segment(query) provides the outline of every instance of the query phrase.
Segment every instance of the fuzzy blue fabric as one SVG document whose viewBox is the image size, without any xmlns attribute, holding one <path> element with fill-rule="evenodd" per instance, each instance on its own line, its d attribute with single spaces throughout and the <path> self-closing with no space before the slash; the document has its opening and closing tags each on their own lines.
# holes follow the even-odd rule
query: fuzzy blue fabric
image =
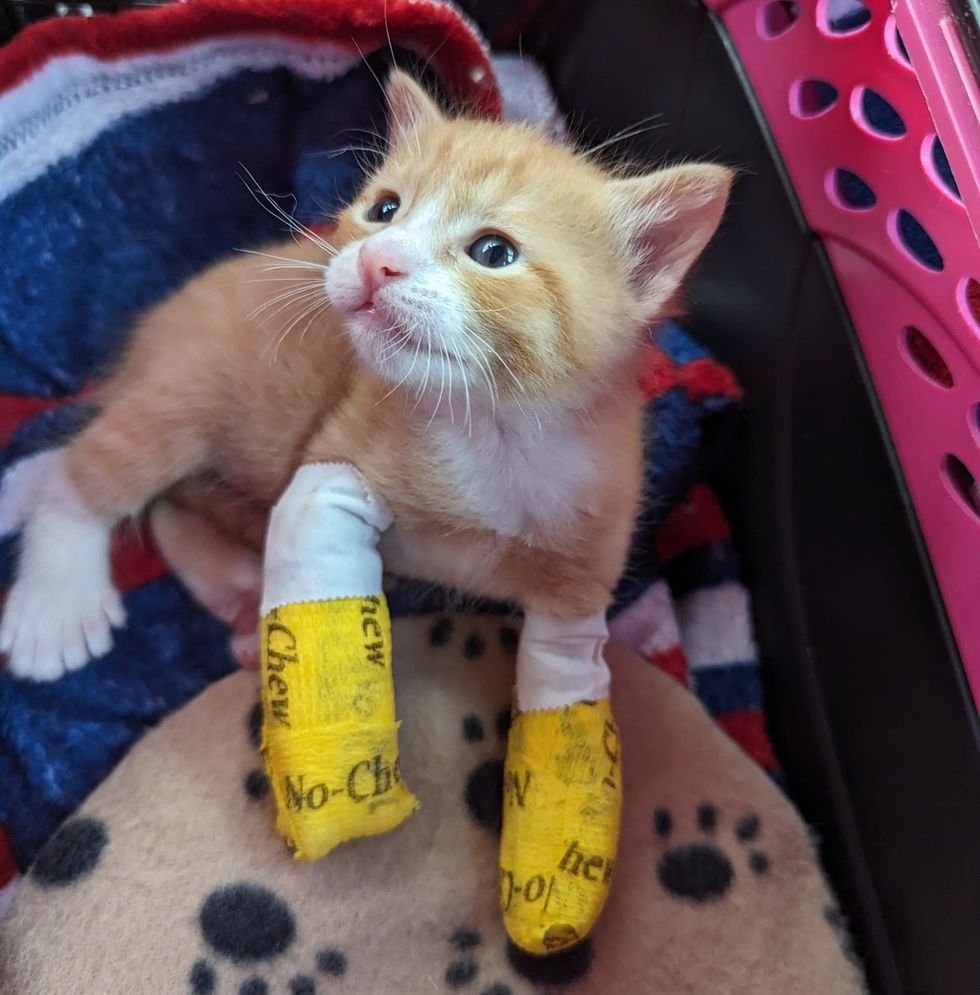
<svg viewBox="0 0 980 995">
<path fill-rule="evenodd" d="M 74 393 L 105 369 L 137 315 L 207 265 L 229 253 L 283 236 L 281 223 L 258 204 L 240 177 L 245 165 L 264 189 L 284 195 L 283 207 L 307 218 L 328 216 L 354 192 L 361 175 L 353 154 L 326 154 L 351 143 L 352 128 L 374 128 L 382 118 L 379 91 L 366 66 L 332 82 L 312 82 L 283 71 L 241 72 L 197 97 L 122 119 L 78 154 L 60 162 L 0 204 L 0 256 L 5 262 L 5 278 L 0 283 L 0 394 L 57 399 Z M 173 578 L 164 577 L 125 593 L 129 622 L 106 657 L 52 684 L 19 681 L 0 670 L 0 823 L 8 828 L 18 865 L 24 868 L 57 826 L 108 773 L 129 747 L 149 728 L 234 667 L 227 650 L 227 629 L 196 606 Z M 699 476 L 705 420 L 728 408 L 732 398 L 721 395 L 694 403 L 675 385 L 650 402 L 657 442 L 647 462 L 648 503 L 637 532 L 637 554 L 619 592 L 618 607 L 631 603 L 659 575 L 650 532 Z M 68 404 L 23 422 L 2 455 L 2 466 L 71 435 L 88 413 L 84 407 Z M 395 616 L 441 609 L 453 596 L 405 580 L 389 594 Z M 705 351 L 672 325 L 658 332 L 657 345 L 679 365 L 705 358 Z M 0 543 L 0 586 L 9 583 L 16 541 Z"/>
</svg>

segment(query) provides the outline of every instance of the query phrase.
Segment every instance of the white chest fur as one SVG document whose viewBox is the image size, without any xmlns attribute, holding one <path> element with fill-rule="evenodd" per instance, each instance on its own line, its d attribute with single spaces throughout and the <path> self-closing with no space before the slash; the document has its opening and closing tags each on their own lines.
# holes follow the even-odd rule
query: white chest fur
<svg viewBox="0 0 980 995">
<path fill-rule="evenodd" d="M 451 489 L 453 503 L 487 528 L 509 537 L 554 532 L 572 524 L 579 514 L 592 506 L 601 455 L 598 434 L 587 420 L 574 413 L 544 416 L 539 421 L 532 415 L 498 412 L 474 413 L 471 426 L 438 418 L 428 430 L 428 440 L 442 485 Z"/>
</svg>

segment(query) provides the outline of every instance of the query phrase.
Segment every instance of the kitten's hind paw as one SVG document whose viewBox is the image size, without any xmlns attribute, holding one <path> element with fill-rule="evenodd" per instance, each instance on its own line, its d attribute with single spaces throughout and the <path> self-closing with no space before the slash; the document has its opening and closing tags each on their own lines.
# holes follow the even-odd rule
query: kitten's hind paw
<svg viewBox="0 0 980 995">
<path fill-rule="evenodd" d="M 90 659 L 102 656 L 110 650 L 113 642 L 112 628 L 125 625 L 125 613 L 119 593 L 108 580 L 102 585 L 83 582 L 84 578 L 67 577 L 56 587 L 41 583 L 28 572 L 17 579 L 9 594 L 0 624 L 0 652 L 7 654 L 7 669 L 16 677 L 39 681 L 55 680 L 67 672 L 83 667 Z"/>
<path fill-rule="evenodd" d="M 120 597 L 111 580 L 109 556 L 110 524 L 93 513 L 73 484 L 65 465 L 65 449 L 54 449 L 18 463 L 5 475 L 0 492 L 0 523 L 9 530 L 22 528 L 18 573 L 8 595 L 0 624 L 0 651 L 7 653 L 7 669 L 16 676 L 38 680 L 52 680 L 84 665 L 91 657 L 103 655 L 112 645 L 112 627 L 124 624 L 125 615 Z"/>
</svg>

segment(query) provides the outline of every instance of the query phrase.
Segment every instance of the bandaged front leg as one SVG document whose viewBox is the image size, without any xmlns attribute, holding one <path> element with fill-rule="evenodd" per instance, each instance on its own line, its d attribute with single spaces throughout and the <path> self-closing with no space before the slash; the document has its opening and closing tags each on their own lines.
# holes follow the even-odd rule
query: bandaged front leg
<svg viewBox="0 0 980 995">
<path fill-rule="evenodd" d="M 356 470 L 348 464 L 311 464 L 300 468 L 272 512 L 266 545 L 262 607 L 261 658 L 264 719 L 263 751 L 278 810 L 277 826 L 297 858 L 314 861 L 347 840 L 383 833 L 397 826 L 419 806 L 401 779 L 393 683 L 390 620 L 382 586 L 382 564 L 377 548 L 379 536 L 393 521 L 382 499 L 372 494 Z"/>
<path fill-rule="evenodd" d="M 517 711 L 510 730 L 505 768 L 503 828 L 500 857 L 501 901 L 506 929 L 515 944 L 536 955 L 556 952 L 585 938 L 595 924 L 608 894 L 616 858 L 621 806 L 620 740 L 609 702 L 610 674 L 602 652 L 608 635 L 604 612 L 585 619 L 562 621 L 528 613 L 521 637 L 517 667 Z"/>
</svg>

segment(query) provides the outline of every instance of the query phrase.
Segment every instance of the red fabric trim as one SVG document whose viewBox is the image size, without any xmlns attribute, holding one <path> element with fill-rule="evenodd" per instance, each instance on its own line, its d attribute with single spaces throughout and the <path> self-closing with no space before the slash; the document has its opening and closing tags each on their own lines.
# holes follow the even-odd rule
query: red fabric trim
<svg viewBox="0 0 980 995">
<path fill-rule="evenodd" d="M 0 395 L 0 446 L 6 446 L 21 423 L 27 419 L 31 418 L 44 411 L 57 407 L 63 403 L 63 399 L 47 399 L 28 396 Z"/>
<path fill-rule="evenodd" d="M 645 349 L 642 372 L 638 375 L 638 383 L 645 399 L 649 401 L 661 395 L 676 385 L 678 381 L 677 369 L 672 359 L 658 347 L 650 346 Z"/>
<path fill-rule="evenodd" d="M 766 770 L 771 771 L 779 769 L 765 727 L 763 713 L 755 708 L 731 713 L 716 715 L 715 719 L 724 731 L 753 759 Z"/>
<path fill-rule="evenodd" d="M 113 537 L 111 554 L 113 578 L 118 589 L 124 593 L 157 579 L 169 573 L 169 568 L 158 552 L 146 526 L 137 528 L 129 524 L 124 524 L 117 529 Z"/>
<path fill-rule="evenodd" d="M 655 545 L 659 562 L 663 565 L 685 552 L 713 542 L 718 542 L 730 539 L 730 530 L 728 522 L 713 492 L 706 485 L 696 485 L 690 492 L 687 499 L 673 509 L 655 535 Z"/>
<path fill-rule="evenodd" d="M 393 43 L 430 57 L 454 98 L 474 112 L 497 118 L 501 113 L 501 101 L 493 70 L 479 37 L 453 6 L 433 0 L 193 0 L 152 9 L 134 9 L 112 16 L 42 20 L 23 29 L 0 52 L 0 92 L 14 88 L 55 57 L 84 53 L 106 61 L 140 53 L 168 51 L 193 42 L 229 35 L 273 33 L 308 42 L 326 40 L 366 55 L 388 45 L 389 33 Z"/>
<path fill-rule="evenodd" d="M 53 409 L 63 404 L 82 399 L 94 389 L 95 383 L 90 381 L 77 393 L 55 398 L 42 398 L 26 395 L 0 394 L 0 446 L 5 446 L 10 440 L 21 423 L 45 411 Z"/>
<path fill-rule="evenodd" d="M 0 890 L 10 883 L 17 874 L 17 868 L 15 864 L 8 832 L 4 825 L 0 823 Z"/>
<path fill-rule="evenodd" d="M 732 373 L 725 367 L 710 358 L 693 359 L 676 370 L 676 381 L 685 388 L 689 401 L 696 403 L 708 397 L 724 396 L 737 400 L 741 399 L 741 390 Z"/>
<path fill-rule="evenodd" d="M 659 669 L 673 677 L 686 687 L 689 687 L 689 667 L 685 652 L 682 647 L 678 645 L 663 651 L 653 653 L 650 658 L 650 662 Z"/>
</svg>

